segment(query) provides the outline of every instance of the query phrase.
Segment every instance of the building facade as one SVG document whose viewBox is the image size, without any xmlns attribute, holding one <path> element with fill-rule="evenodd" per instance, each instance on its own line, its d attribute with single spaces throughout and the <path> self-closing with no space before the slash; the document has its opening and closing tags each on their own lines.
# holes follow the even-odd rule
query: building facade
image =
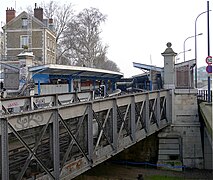
<svg viewBox="0 0 213 180">
<path fill-rule="evenodd" d="M 2 60 L 4 56 L 4 37 L 2 32 L 0 32 L 0 60 Z"/>
<path fill-rule="evenodd" d="M 53 20 L 51 19 L 48 20 L 43 18 L 43 9 L 35 6 L 34 15 L 32 15 L 24 11 L 17 16 L 15 15 L 16 11 L 12 8 L 6 10 L 6 23 L 3 27 L 4 39 L 4 54 L 7 58 L 7 60 L 11 60 L 15 59 L 17 55 L 24 51 L 29 51 L 33 52 L 35 59 L 35 64 L 39 65 L 44 64 L 56 64 L 56 35 L 53 28 Z"/>
</svg>

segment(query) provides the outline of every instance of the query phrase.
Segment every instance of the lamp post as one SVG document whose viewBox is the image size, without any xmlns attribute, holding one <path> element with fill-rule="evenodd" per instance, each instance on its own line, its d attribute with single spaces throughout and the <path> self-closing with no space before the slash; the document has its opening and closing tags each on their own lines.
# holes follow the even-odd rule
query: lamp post
<svg viewBox="0 0 213 180">
<path fill-rule="evenodd" d="M 204 33 L 200 33 L 198 34 L 193 36 L 187 37 L 184 41 L 183 49 L 184 57 L 184 63 L 185 61 L 185 51 L 186 53 L 185 48 L 185 44 L 188 39 L 193 38 L 197 36 L 202 35 Z"/>
<path fill-rule="evenodd" d="M 195 68 L 195 88 L 197 88 L 197 40 L 196 36 L 197 32 L 197 19 L 203 14 L 209 12 L 207 11 L 205 11 L 201 13 L 196 17 L 195 22 L 195 63 L 196 61 Z M 212 10 L 208 10 L 210 11 Z"/>
<path fill-rule="evenodd" d="M 178 58 L 179 55 L 183 53 L 185 54 L 187 52 L 191 51 L 191 49 L 187 49 L 189 50 L 185 50 L 183 51 L 178 53 L 176 57 L 176 63 L 178 59 L 179 60 L 181 58 Z"/>
</svg>

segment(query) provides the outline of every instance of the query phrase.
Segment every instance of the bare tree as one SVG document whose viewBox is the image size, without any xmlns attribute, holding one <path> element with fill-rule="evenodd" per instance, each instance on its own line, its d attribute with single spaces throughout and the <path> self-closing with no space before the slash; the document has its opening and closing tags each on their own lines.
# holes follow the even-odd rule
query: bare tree
<svg viewBox="0 0 213 180">
<path fill-rule="evenodd" d="M 43 7 L 43 10 L 45 18 L 49 19 L 53 19 L 55 34 L 56 32 L 56 37 L 57 53 L 57 57 L 56 62 L 58 63 L 62 63 L 59 61 L 63 59 L 63 62 L 65 62 L 68 60 L 65 60 L 65 56 L 63 56 L 64 52 L 66 52 L 65 48 L 64 50 L 62 44 L 64 36 L 63 37 L 63 32 L 67 30 L 67 26 L 70 21 L 71 23 L 73 16 L 74 18 L 74 10 L 72 4 L 66 4 L 60 5 L 60 2 L 50 0 L 52 1 L 47 2 L 49 3 L 44 2 L 39 6 Z M 28 13 L 33 14 L 33 9 L 30 5 L 27 9 Z"/>
<path fill-rule="evenodd" d="M 109 70 L 117 72 L 120 72 L 120 70 L 116 63 L 110 60 L 105 56 L 104 58 L 102 57 L 98 58 L 96 62 L 95 60 L 95 67 L 101 69 Z"/>
<path fill-rule="evenodd" d="M 60 6 L 60 2 L 52 1 L 48 2 L 50 3 L 43 3 L 44 11 L 44 16 L 48 19 L 52 19 L 54 20 L 54 24 L 56 35 L 56 42 L 57 44 L 62 37 L 63 39 L 62 35 L 65 30 L 66 30 L 67 26 L 67 25 L 72 19 L 74 15 L 74 11 L 73 6 L 70 2 L 70 4 L 64 4 Z"/>
<path fill-rule="evenodd" d="M 76 15 L 74 15 L 74 10 L 72 4 L 65 5 L 67 4 L 62 5 L 58 2 L 52 0 L 47 3 L 43 2 L 43 5 L 39 5 L 43 8 L 45 18 L 49 19 L 53 19 L 55 30 L 56 36 L 57 52 L 57 56 L 56 63 L 59 64 L 75 65 L 82 66 L 93 67 L 111 70 L 120 71 L 116 64 L 108 60 L 106 56 L 108 46 L 102 44 L 100 36 L 101 31 L 100 28 L 101 23 L 105 22 L 106 18 L 106 15 L 103 15 L 98 9 L 94 8 L 85 9 Z M 28 12 L 33 13 L 32 8 L 28 7 Z"/>
<path fill-rule="evenodd" d="M 120 72 L 120 69 L 119 68 L 115 62 L 110 60 L 106 60 L 108 61 L 105 61 L 105 65 L 104 65 L 103 69 L 109 70 L 117 72 Z"/>
<path fill-rule="evenodd" d="M 54 25 L 54 29 L 56 34 L 56 38 L 57 52 L 56 63 L 60 64 L 68 61 L 69 60 L 64 60 L 66 59 L 64 55 L 63 57 L 64 51 L 64 50 L 61 45 L 64 37 L 63 36 L 63 32 L 66 31 L 68 23 L 71 21 L 74 15 L 74 11 L 73 6 L 70 2 L 70 4 L 66 4 L 60 5 L 60 2 L 53 1 L 49 1 L 48 3 L 43 2 L 44 12 L 44 16 L 48 19 L 53 19 Z M 65 63 L 68 64 L 70 63 Z"/>
<path fill-rule="evenodd" d="M 43 2 L 44 6 L 43 4 L 44 10 L 44 16 L 48 19 L 53 18 L 56 14 L 58 7 L 59 9 L 58 3 L 54 1 L 51 1 L 45 4 L 45 2 Z"/>
<path fill-rule="evenodd" d="M 106 20 L 106 15 L 103 15 L 98 9 L 94 8 L 89 8 L 91 9 L 85 9 L 81 12 L 69 23 L 68 27 L 68 31 L 66 31 L 65 35 L 66 37 L 64 43 L 66 47 L 66 49 L 69 49 L 70 54 L 70 58 L 71 58 L 73 63 L 77 65 L 82 65 L 90 67 L 94 67 L 95 61 L 101 57 L 104 57 L 106 53 L 106 47 L 103 46 L 101 42 L 99 34 L 101 33 L 100 28 L 100 24 Z"/>
</svg>

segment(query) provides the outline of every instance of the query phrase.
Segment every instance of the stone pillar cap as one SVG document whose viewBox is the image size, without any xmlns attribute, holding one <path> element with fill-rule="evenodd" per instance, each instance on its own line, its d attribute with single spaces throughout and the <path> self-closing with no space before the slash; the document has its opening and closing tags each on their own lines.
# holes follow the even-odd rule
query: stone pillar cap
<svg viewBox="0 0 213 180">
<path fill-rule="evenodd" d="M 33 52 L 23 52 L 18 55 L 17 56 L 19 59 L 25 57 L 34 57 Z"/>
<path fill-rule="evenodd" d="M 166 44 L 167 46 L 166 50 L 162 53 L 161 52 L 162 56 L 166 56 L 171 55 L 175 56 L 178 54 L 176 53 L 175 53 L 171 47 L 172 45 L 173 44 L 169 42 Z"/>
</svg>

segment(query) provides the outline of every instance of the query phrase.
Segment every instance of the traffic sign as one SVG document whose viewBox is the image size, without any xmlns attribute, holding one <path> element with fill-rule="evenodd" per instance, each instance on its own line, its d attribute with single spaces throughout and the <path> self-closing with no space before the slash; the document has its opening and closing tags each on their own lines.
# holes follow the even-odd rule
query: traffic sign
<svg viewBox="0 0 213 180">
<path fill-rule="evenodd" d="M 212 73 L 212 66 L 210 65 L 209 64 L 206 68 L 206 72 L 210 74 Z"/>
<path fill-rule="evenodd" d="M 213 64 L 212 63 L 212 56 L 208 56 L 206 59 L 206 63 L 209 65 Z"/>
</svg>

